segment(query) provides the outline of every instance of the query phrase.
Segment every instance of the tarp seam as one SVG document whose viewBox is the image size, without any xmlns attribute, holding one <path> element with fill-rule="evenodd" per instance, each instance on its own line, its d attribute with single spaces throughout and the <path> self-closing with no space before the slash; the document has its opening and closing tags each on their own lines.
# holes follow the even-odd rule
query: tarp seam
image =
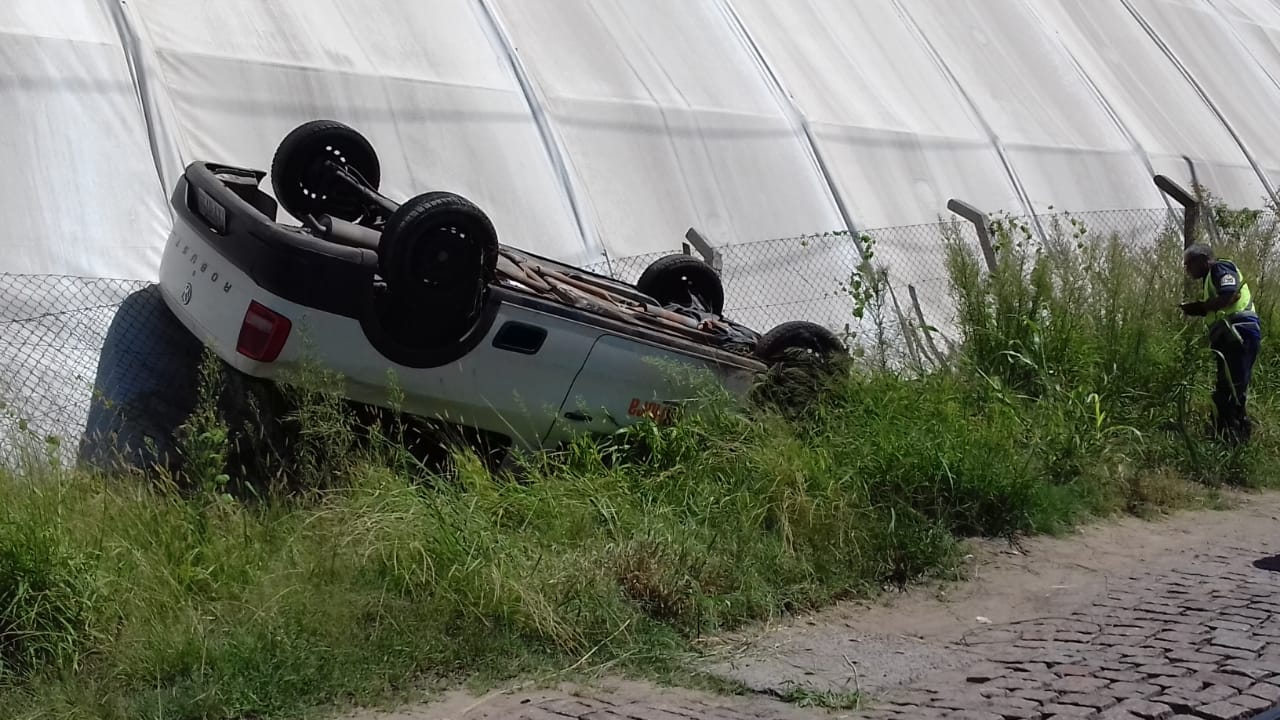
<svg viewBox="0 0 1280 720">
<path fill-rule="evenodd" d="M 1233 20 L 1221 9 L 1216 0 L 1206 0 L 1210 6 L 1222 18 L 1224 27 L 1228 29 L 1231 35 L 1239 44 L 1241 48 L 1267 77 L 1273 85 L 1280 89 L 1280 82 L 1257 56 L 1236 29 Z"/>
<path fill-rule="evenodd" d="M 905 6 L 898 0 L 891 0 L 895 9 L 908 25 L 927 51 L 936 65 L 960 95 L 984 130 L 1006 173 L 1035 230 L 1042 241 L 1048 237 L 1040 222 L 1038 215 L 1018 174 L 1014 168 L 1001 139 L 991 124 L 979 108 L 976 102 L 943 58 L 940 52 Z"/>
<path fill-rule="evenodd" d="M 1122 3 L 1147 35 L 1165 55 L 1187 81 L 1231 136 L 1241 150 L 1273 202 L 1280 202 L 1268 178 L 1246 143 L 1232 124 L 1210 96 L 1203 86 L 1167 43 L 1161 38 L 1154 28 L 1135 6 L 1131 0 L 1121 0 Z"/>
<path fill-rule="evenodd" d="M 525 98 L 540 136 L 544 148 L 571 208 L 584 250 L 600 252 L 612 274 L 612 260 L 593 223 L 586 217 L 583 198 L 576 186 L 569 160 L 555 131 L 552 122 L 536 89 L 534 82 L 520 57 L 499 13 L 488 0 L 474 0 L 486 21 L 492 37 L 497 40 Z"/>
<path fill-rule="evenodd" d="M 856 243 L 859 253 L 865 257 L 865 250 L 859 236 L 859 227 L 830 170 L 817 142 L 808 118 L 782 83 L 779 75 L 769 62 L 765 54 L 748 29 L 730 0 L 717 0 L 718 5 L 765 74 L 775 94 L 781 101 L 784 108 L 788 109 L 794 123 L 804 136 L 807 149 L 847 230 Z"/>
<path fill-rule="evenodd" d="M 171 222 L 174 218 L 173 209 L 167 201 L 170 191 L 167 187 L 158 125 L 159 121 L 155 116 L 155 108 L 148 100 L 152 95 L 150 77 L 139 46 L 141 41 L 129 18 L 123 0 L 102 0 L 104 7 L 119 37 L 123 54 L 128 68 L 143 121 L 161 196 L 167 200 L 163 204 Z M 171 148 L 172 152 L 177 153 L 176 148 Z"/>
<path fill-rule="evenodd" d="M 1107 115 L 1130 143 L 1133 150 L 1139 157 L 1150 178 L 1154 178 L 1156 172 L 1148 152 L 1105 96 L 1093 78 L 1086 70 L 1060 33 L 1051 32 L 1049 23 L 1037 9 L 1035 0 L 1025 0 L 1024 4 L 1029 14 L 1039 23 L 1044 35 L 1053 36 L 1076 72 Z M 1157 191 L 1152 185 L 1152 192 L 1159 196 L 1168 211 L 1173 209 L 1169 199 L 1165 194 Z"/>
</svg>

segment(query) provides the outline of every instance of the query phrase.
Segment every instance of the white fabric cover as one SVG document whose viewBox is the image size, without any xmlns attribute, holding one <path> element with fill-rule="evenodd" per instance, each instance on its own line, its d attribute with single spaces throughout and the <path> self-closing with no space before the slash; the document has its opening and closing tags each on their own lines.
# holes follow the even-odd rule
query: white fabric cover
<svg viewBox="0 0 1280 720">
<path fill-rule="evenodd" d="M 183 164 L 199 157 L 266 168 L 278 140 L 296 124 L 321 116 L 346 121 L 368 135 L 382 153 L 385 192 L 400 199 L 430 189 L 453 189 L 490 211 L 506 242 L 573 262 L 590 263 L 676 249 L 691 225 L 723 247 L 809 233 L 934 222 L 953 196 L 991 211 L 1097 210 L 1164 205 L 1149 178 L 1154 170 L 1190 183 L 1189 158 L 1199 179 L 1230 202 L 1257 205 L 1267 198 L 1280 162 L 1269 128 L 1280 112 L 1280 7 L 1268 0 L 557 0 L 59 0 L 10 0 L 0 5 L 0 91 L 5 97 L 0 144 L 12 168 L 0 185 L 0 209 L 7 222 L 0 272 L 152 278 L 169 219 L 166 199 Z M 929 253 L 933 248 L 905 246 L 894 254 Z"/>
<path fill-rule="evenodd" d="M 0 3 L 0 153 L 6 168 L 0 175 L 0 273 L 63 274 L 97 277 L 153 278 L 169 223 L 164 194 L 150 153 L 147 129 L 116 30 L 102 0 L 6 0 Z"/>
<path fill-rule="evenodd" d="M 1250 3 L 1229 6 L 1236 11 L 1228 15 L 1222 11 L 1229 5 L 1218 0 L 1202 3 L 1183 0 L 1127 0 L 1168 48 L 1167 55 L 1181 67 L 1200 90 L 1206 102 L 1222 118 L 1222 122 L 1234 135 L 1242 151 L 1272 189 L 1280 167 L 1280 148 L 1275 147 L 1273 118 L 1280 117 L 1280 89 L 1274 78 L 1280 77 L 1276 51 L 1271 49 L 1268 55 L 1255 55 L 1250 49 L 1259 43 L 1243 41 L 1240 31 L 1255 35 L 1260 28 L 1238 13 L 1241 8 L 1249 5 L 1255 10 L 1262 6 Z M 1249 204 L 1257 206 L 1265 195 L 1260 187 Z M 1275 21 L 1275 8 L 1268 15 Z"/>
<path fill-rule="evenodd" d="M 507 241 L 575 261 L 598 259 L 599 248 L 586 242 L 576 228 L 567 196 L 553 171 L 526 101 L 478 5 L 470 0 L 363 0 L 359 3 L 335 0 L 231 0 L 215 3 L 186 0 L 137 0 L 134 14 L 149 45 L 149 62 L 173 110 L 169 119 L 180 132 L 184 163 L 199 158 L 268 169 L 276 145 L 289 130 L 308 119 L 331 118 L 346 122 L 365 134 L 380 152 L 383 192 L 400 200 L 435 188 L 461 193 L 485 208 Z"/>
<path fill-rule="evenodd" d="M 1185 157 L 1194 162 L 1201 183 L 1235 204 L 1256 206 L 1262 194 L 1262 185 L 1238 144 L 1189 83 L 1122 3 L 1111 0 L 1041 0 L 1033 6 L 1047 28 L 1053 28 L 1067 51 L 1105 100 L 1122 128 L 1142 150 L 1154 171 L 1190 182 Z"/>
</svg>

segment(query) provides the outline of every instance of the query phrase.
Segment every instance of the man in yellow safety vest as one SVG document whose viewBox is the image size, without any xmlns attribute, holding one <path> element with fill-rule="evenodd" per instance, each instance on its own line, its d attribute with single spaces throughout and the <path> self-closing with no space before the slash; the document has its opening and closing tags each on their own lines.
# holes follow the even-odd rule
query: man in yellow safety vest
<svg viewBox="0 0 1280 720">
<path fill-rule="evenodd" d="M 1247 393 L 1254 363 L 1261 343 L 1260 319 L 1256 313 L 1250 289 L 1235 264 L 1228 260 L 1215 258 L 1211 248 L 1203 244 L 1195 244 L 1184 251 L 1184 269 L 1188 276 L 1202 282 L 1202 300 L 1181 304 L 1186 315 L 1207 317 L 1209 346 L 1215 355 L 1217 366 L 1217 381 L 1213 396 L 1216 412 L 1216 428 L 1220 436 L 1247 442 L 1252 427 L 1246 412 Z"/>
</svg>

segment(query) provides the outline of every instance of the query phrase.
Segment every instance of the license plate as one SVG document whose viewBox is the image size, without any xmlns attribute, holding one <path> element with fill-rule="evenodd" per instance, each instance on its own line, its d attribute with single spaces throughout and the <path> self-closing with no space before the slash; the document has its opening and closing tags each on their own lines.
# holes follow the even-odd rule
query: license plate
<svg viewBox="0 0 1280 720">
<path fill-rule="evenodd" d="M 210 226 L 217 234 L 226 234 L 226 209 L 215 201 L 206 191 L 197 187 L 195 191 L 196 195 L 196 211 Z"/>
</svg>

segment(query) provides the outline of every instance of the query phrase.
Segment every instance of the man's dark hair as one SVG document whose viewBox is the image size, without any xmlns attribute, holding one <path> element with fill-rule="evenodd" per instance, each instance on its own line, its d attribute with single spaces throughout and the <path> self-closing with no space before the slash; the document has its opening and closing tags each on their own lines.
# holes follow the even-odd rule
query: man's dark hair
<svg viewBox="0 0 1280 720">
<path fill-rule="evenodd" d="M 1184 252 L 1184 259 L 1194 259 L 1203 260 L 1210 263 L 1214 258 L 1213 252 L 1209 245 L 1202 243 L 1196 243 L 1187 248 Z"/>
</svg>

